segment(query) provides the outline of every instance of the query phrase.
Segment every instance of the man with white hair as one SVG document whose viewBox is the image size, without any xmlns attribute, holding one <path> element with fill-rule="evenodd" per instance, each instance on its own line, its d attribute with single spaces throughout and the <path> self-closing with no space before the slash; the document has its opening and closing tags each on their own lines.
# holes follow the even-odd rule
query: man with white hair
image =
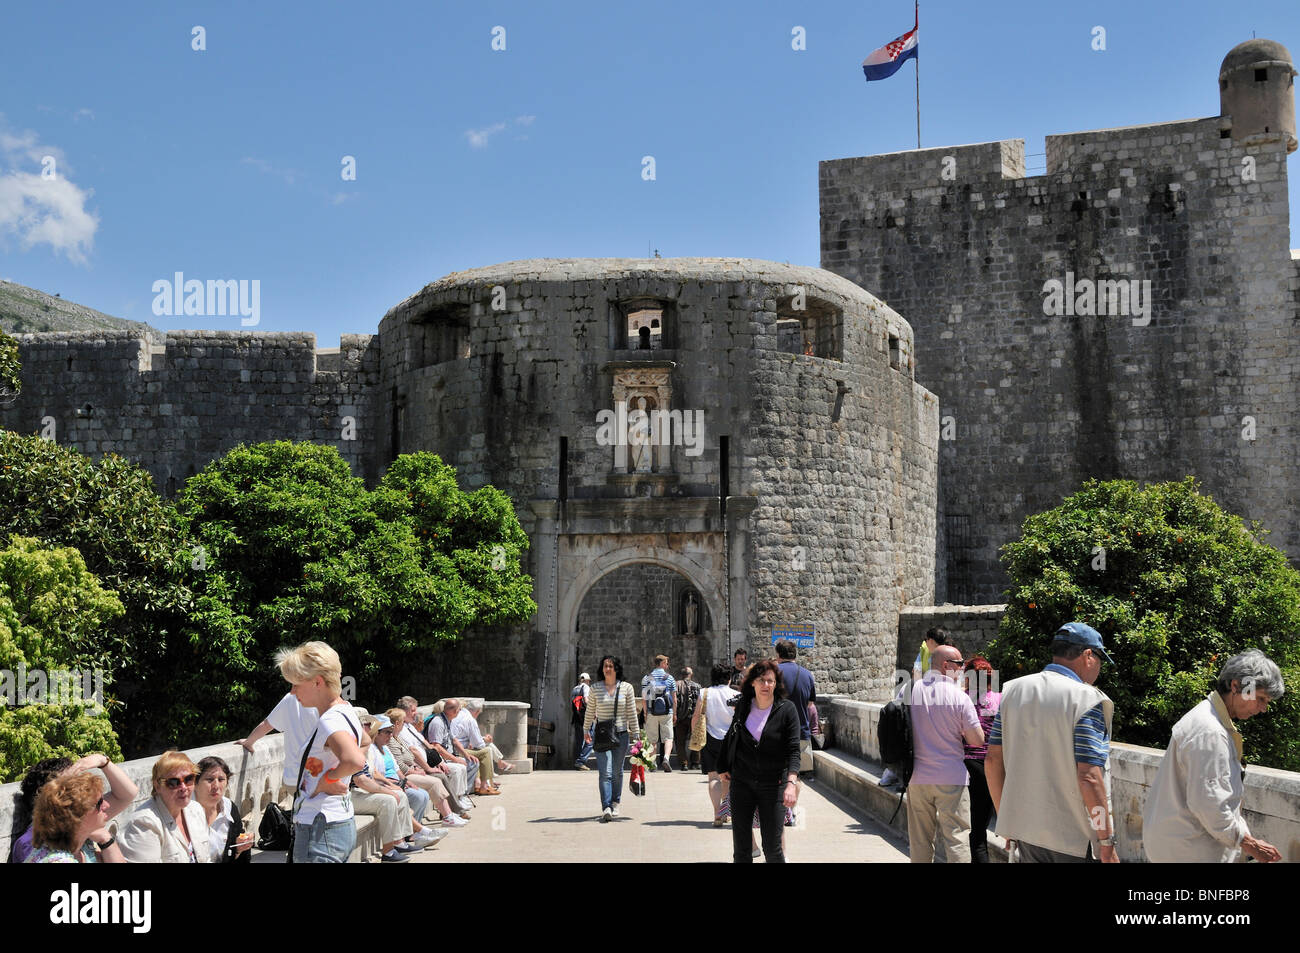
<svg viewBox="0 0 1300 953">
<path fill-rule="evenodd" d="M 480 698 L 471 698 L 465 700 L 456 724 L 453 724 L 453 732 L 473 754 L 483 750 L 491 760 L 497 771 L 503 774 L 509 774 L 515 768 L 504 757 L 502 751 L 494 744 L 493 734 L 483 734 L 478 723 L 478 719 L 484 708 L 484 700 Z M 457 725 L 461 727 L 457 734 Z"/>
<path fill-rule="evenodd" d="M 1143 812 L 1143 845 L 1150 862 L 1235 862 L 1242 852 L 1264 863 L 1278 862 L 1282 857 L 1276 847 L 1252 836 L 1243 816 L 1244 770 L 1242 766 L 1242 735 L 1232 723 L 1265 712 L 1270 701 L 1280 698 L 1286 689 L 1278 666 L 1257 649 L 1228 658 L 1207 698 L 1177 721 Z"/>
<path fill-rule="evenodd" d="M 493 763 L 490 752 L 485 748 L 471 749 L 464 743 L 470 736 L 463 721 L 457 728 L 458 719 L 461 714 L 461 704 L 459 698 L 448 698 L 443 703 L 442 711 L 431 719 L 428 726 L 429 739 L 445 760 L 464 759 L 468 772 L 475 773 L 474 795 L 487 796 L 499 794 L 500 790 L 493 782 Z M 454 749 L 459 755 L 450 754 Z"/>
</svg>

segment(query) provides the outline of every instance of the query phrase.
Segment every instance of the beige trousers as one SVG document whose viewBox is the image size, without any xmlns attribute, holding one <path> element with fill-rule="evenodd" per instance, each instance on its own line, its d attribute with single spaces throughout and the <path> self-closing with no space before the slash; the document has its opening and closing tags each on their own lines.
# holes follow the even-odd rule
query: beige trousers
<svg viewBox="0 0 1300 953">
<path fill-rule="evenodd" d="M 937 785 L 912 783 L 907 788 L 907 811 L 910 857 L 912 863 L 930 863 L 934 862 L 936 834 L 943 840 L 947 863 L 971 863 L 969 839 L 971 831 L 969 796 L 967 785 Z"/>
</svg>

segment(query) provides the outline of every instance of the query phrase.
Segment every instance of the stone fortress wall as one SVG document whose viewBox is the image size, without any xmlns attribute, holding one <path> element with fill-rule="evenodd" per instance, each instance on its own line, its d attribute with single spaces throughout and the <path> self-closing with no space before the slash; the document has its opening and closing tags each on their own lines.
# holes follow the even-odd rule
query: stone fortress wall
<svg viewBox="0 0 1300 953">
<path fill-rule="evenodd" d="M 249 333 L 218 331 L 175 331 L 160 338 L 131 331 L 91 331 L 20 335 L 23 392 L 14 403 L 0 410 L 0 426 L 23 434 L 42 433 L 96 457 L 112 452 L 128 458 L 152 473 L 157 489 L 170 496 L 192 475 L 236 444 L 285 439 L 334 444 L 358 475 L 377 480 L 371 428 L 365 425 L 378 376 L 378 341 L 371 335 L 344 335 L 339 349 L 317 350 L 310 333 Z M 356 418 L 355 439 L 344 439 L 345 417 Z"/>
<path fill-rule="evenodd" d="M 820 170 L 822 266 L 876 292 L 910 321 L 916 333 L 919 381 L 939 395 L 945 426 L 941 439 L 939 601 L 998 602 L 1007 581 L 996 556 L 1027 515 L 1056 504 L 1088 477 L 1166 480 L 1193 474 L 1226 508 L 1267 525 L 1275 545 L 1300 558 L 1300 523 L 1294 479 L 1299 443 L 1296 422 L 1300 366 L 1292 331 L 1300 311 L 1296 262 L 1288 251 L 1288 151 L 1295 148 L 1292 66 L 1284 48 L 1263 40 L 1242 44 L 1224 61 L 1221 117 L 1047 137 L 1047 174 L 1025 177 L 1023 140 L 1015 140 L 822 162 Z M 1045 313 L 1045 282 L 1124 279 L 1150 289 L 1150 312 L 1121 314 Z"/>
<path fill-rule="evenodd" d="M 938 404 L 912 377 L 914 346 L 910 327 L 876 298 L 825 270 L 740 259 L 614 260 L 516 262 L 447 276 L 391 310 L 374 336 L 345 336 L 339 354 L 315 350 L 311 334 L 176 332 L 159 341 L 126 333 L 23 335 L 24 396 L 0 413 L 0 425 L 31 434 L 53 416 L 56 440 L 95 455 L 114 451 L 145 465 L 165 494 L 235 443 L 286 438 L 331 443 L 371 483 L 400 451 L 432 450 L 454 465 L 468 490 L 491 483 L 510 495 L 531 542 L 526 569 L 534 578 L 539 615 L 531 624 L 471 633 L 458 646 L 437 652 L 431 689 L 542 701 L 541 718 L 560 721 L 579 665 L 591 667 L 600 651 L 577 630 L 585 599 L 607 575 L 623 570 L 655 581 L 669 603 L 689 590 L 698 601 L 697 632 L 687 633 L 680 614 L 660 607 L 644 615 L 666 631 L 627 643 L 626 675 L 635 682 L 649 668 L 648 645 L 702 671 L 740 645 L 766 655 L 773 625 L 814 625 L 818 643 L 802 657 L 826 689 L 877 698 L 891 685 L 898 607 L 933 601 Z M 680 415 L 671 422 L 670 445 L 648 449 L 644 458 L 601 437 L 598 413 L 641 398 Z M 649 315 L 659 322 L 645 348 L 633 327 Z M 344 416 L 355 418 L 355 440 L 343 439 Z"/>
<path fill-rule="evenodd" d="M 434 451 L 455 464 L 468 486 L 490 483 L 510 493 L 533 543 L 530 560 L 539 608 L 530 665 L 494 676 L 518 681 L 484 685 L 486 693 L 520 698 L 529 677 L 544 669 L 547 685 L 542 718 L 602 652 L 576 624 L 585 594 L 604 573 L 646 561 L 674 571 L 695 589 L 712 624 L 711 643 L 687 642 L 679 624 L 660 639 L 675 668 L 726 656 L 741 644 L 764 653 L 773 625 L 815 624 L 818 644 L 805 657 L 821 683 L 875 696 L 891 682 L 898 606 L 932 599 L 937 403 L 912 380 L 912 331 L 889 308 L 850 283 L 816 269 L 737 259 L 610 260 L 516 262 L 447 276 L 394 308 L 379 326 L 383 350 L 380 392 L 389 397 L 390 427 L 380 429 L 381 455 L 417 449 Z M 655 451 L 651 471 L 636 473 L 599 439 L 599 411 L 616 411 L 616 395 L 651 394 L 666 409 L 702 413 L 704 434 L 697 455 L 677 445 Z M 629 633 L 623 663 L 630 681 L 650 670 L 642 639 Z M 629 316 L 656 310 L 659 331 L 645 349 L 629 333 Z M 474 664 L 474 634 L 447 662 Z M 720 496 L 725 481 L 728 508 L 724 516 Z"/>
</svg>

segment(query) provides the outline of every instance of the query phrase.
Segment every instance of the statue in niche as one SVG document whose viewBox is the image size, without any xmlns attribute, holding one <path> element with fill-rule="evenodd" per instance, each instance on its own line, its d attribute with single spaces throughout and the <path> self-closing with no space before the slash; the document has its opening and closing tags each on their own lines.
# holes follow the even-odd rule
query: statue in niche
<svg viewBox="0 0 1300 953">
<path fill-rule="evenodd" d="M 698 622 L 698 609 L 694 593 L 691 592 L 687 594 L 687 599 L 685 607 L 685 627 L 684 634 L 689 635 L 695 635 Z"/>
<path fill-rule="evenodd" d="M 646 397 L 637 397 L 635 408 L 628 415 L 628 435 L 630 466 L 630 472 L 647 473 L 652 469 L 651 435 L 650 415 L 646 410 Z"/>
</svg>

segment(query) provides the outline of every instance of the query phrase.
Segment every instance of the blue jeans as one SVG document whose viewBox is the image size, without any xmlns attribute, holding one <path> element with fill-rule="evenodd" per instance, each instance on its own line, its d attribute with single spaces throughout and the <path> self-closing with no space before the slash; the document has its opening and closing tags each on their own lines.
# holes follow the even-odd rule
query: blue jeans
<svg viewBox="0 0 1300 953">
<path fill-rule="evenodd" d="M 430 804 L 430 796 L 426 790 L 409 784 L 405 791 L 413 819 L 422 824 Z"/>
<path fill-rule="evenodd" d="M 591 754 L 593 749 L 593 743 L 586 741 L 583 733 L 579 732 L 577 738 L 579 750 L 575 760 L 575 767 L 584 765 Z"/>
<path fill-rule="evenodd" d="M 599 788 L 602 810 L 611 807 L 613 802 L 621 801 L 623 778 L 623 766 L 630 744 L 629 732 L 625 730 L 617 733 L 618 745 L 609 751 L 596 752 Z"/>
<path fill-rule="evenodd" d="M 323 814 L 318 814 L 310 824 L 295 823 L 295 835 L 293 857 L 294 863 L 346 863 L 356 844 L 356 828 L 354 819 L 327 823 Z"/>
</svg>

